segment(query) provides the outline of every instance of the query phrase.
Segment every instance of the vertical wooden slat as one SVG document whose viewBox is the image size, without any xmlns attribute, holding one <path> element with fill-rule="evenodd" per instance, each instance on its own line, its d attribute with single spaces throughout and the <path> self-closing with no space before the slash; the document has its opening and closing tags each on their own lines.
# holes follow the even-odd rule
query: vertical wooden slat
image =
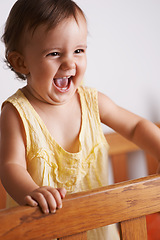
<svg viewBox="0 0 160 240">
<path fill-rule="evenodd" d="M 72 235 L 73 236 L 62 237 L 64 238 L 59 238 L 56 240 L 87 240 L 87 232 L 81 232 L 83 233 Z"/>
<path fill-rule="evenodd" d="M 111 156 L 112 166 L 114 178 L 114 182 L 116 183 L 126 181 L 128 180 L 128 175 L 127 160 L 127 156 L 124 152 L 123 154 L 119 154 L 113 155 Z"/>
<path fill-rule="evenodd" d="M 146 216 L 142 217 L 121 222 L 121 226 L 122 240 L 138 240 L 140 239 L 147 240 L 147 231 L 146 220 Z"/>
</svg>

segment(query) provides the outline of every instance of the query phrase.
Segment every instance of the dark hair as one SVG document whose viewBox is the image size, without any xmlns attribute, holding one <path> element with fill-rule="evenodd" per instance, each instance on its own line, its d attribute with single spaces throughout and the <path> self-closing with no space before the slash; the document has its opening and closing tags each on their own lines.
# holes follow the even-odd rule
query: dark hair
<svg viewBox="0 0 160 240">
<path fill-rule="evenodd" d="M 47 30 L 56 27 L 59 23 L 65 19 L 70 17 L 74 17 L 77 22 L 77 13 L 80 13 L 86 20 L 84 13 L 74 1 L 70 0 L 18 0 L 14 5 L 11 10 L 6 23 L 4 33 L 2 39 L 5 44 L 6 49 L 5 56 L 5 61 L 10 68 L 14 71 L 14 70 L 10 64 L 7 59 L 8 53 L 14 51 L 18 51 L 23 37 L 26 30 L 31 30 L 34 32 L 37 27 L 42 24 L 47 25 Z M 19 78 L 25 80 L 26 76 L 20 73 L 15 72 Z"/>
</svg>

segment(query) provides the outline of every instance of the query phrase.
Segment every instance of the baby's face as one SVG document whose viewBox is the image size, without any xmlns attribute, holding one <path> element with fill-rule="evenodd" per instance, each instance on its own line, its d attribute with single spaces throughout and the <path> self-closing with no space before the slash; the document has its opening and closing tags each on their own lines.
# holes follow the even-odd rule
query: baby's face
<svg viewBox="0 0 160 240">
<path fill-rule="evenodd" d="M 63 21 L 53 29 L 46 31 L 46 26 L 44 25 L 39 26 L 35 31 L 32 36 L 29 32 L 26 40 L 26 44 L 23 51 L 24 63 L 28 71 L 27 79 L 28 89 L 37 98 L 42 101 L 47 102 L 51 104 L 62 104 L 71 99 L 83 79 L 86 68 L 87 29 L 87 25 L 85 20 L 82 16 L 78 16 L 78 24 L 74 18 L 70 18 Z"/>
</svg>

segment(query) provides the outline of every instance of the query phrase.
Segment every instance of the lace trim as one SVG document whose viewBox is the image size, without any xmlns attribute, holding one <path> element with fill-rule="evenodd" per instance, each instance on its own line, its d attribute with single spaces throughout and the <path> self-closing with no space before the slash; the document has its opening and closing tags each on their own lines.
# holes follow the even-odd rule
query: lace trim
<svg viewBox="0 0 160 240">
<path fill-rule="evenodd" d="M 40 160 L 40 162 L 42 162 L 47 163 L 48 167 L 45 170 L 45 176 L 41 176 L 45 179 L 47 174 L 49 179 L 51 177 L 53 182 L 54 182 L 57 187 L 65 187 L 67 191 L 71 192 L 75 192 L 75 190 L 80 182 L 88 175 L 89 171 L 92 167 L 95 172 L 96 170 L 97 157 L 99 150 L 99 149 L 103 148 L 104 144 L 100 143 L 98 144 L 92 148 L 89 154 L 86 158 L 81 157 L 80 159 L 76 158 L 63 158 L 63 160 L 56 160 L 55 155 L 53 152 L 47 149 L 39 149 L 39 150 L 30 160 L 31 163 L 35 162 L 35 165 L 37 164 L 37 167 L 35 166 L 35 172 L 37 168 Z M 100 178 L 96 178 L 100 185 L 101 185 Z M 61 157 L 57 159 L 62 159 Z"/>
</svg>

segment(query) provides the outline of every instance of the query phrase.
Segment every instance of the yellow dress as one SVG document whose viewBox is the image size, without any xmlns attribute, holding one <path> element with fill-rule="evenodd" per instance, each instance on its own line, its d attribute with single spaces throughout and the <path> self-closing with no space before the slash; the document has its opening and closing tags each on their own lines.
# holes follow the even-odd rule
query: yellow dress
<svg viewBox="0 0 160 240">
<path fill-rule="evenodd" d="M 81 130 L 79 136 L 79 151 L 76 153 L 71 153 L 64 150 L 53 138 L 46 127 L 46 126 L 38 114 L 24 95 L 20 89 L 12 96 L 7 99 L 3 105 L 7 102 L 10 102 L 17 110 L 22 120 L 26 135 L 26 154 L 27 170 L 35 182 L 40 186 L 65 187 L 68 194 L 71 193 L 78 192 L 104 186 L 108 184 L 108 144 L 104 136 L 101 126 L 98 107 L 97 90 L 80 86 L 78 89 L 81 104 L 82 116 Z M 88 240 L 115 240 L 119 239 L 116 229 L 111 225 L 112 230 L 107 227 L 88 232 Z M 8 195 L 8 207 L 14 206 L 15 204 L 13 200 Z"/>
</svg>

